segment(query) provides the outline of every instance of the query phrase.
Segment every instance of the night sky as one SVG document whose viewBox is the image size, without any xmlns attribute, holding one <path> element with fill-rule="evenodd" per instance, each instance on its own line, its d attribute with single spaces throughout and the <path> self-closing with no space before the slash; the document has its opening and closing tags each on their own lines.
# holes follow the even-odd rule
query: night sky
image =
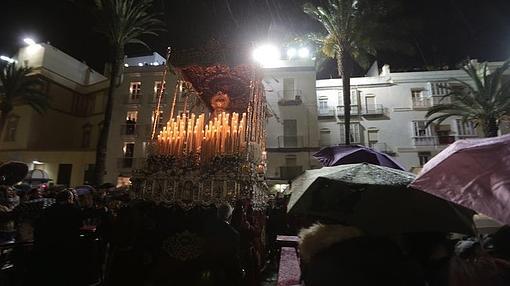
<svg viewBox="0 0 510 286">
<path fill-rule="evenodd" d="M 239 50 L 236 61 L 240 62 L 249 56 L 238 56 L 248 51 L 249 47 L 265 41 L 277 42 L 284 39 L 289 39 L 300 33 L 318 30 L 317 24 L 301 11 L 304 0 L 190 0 L 172 1 L 156 0 L 156 9 L 162 13 L 162 18 L 167 25 L 168 31 L 155 38 L 147 38 L 146 42 L 156 51 L 164 55 L 165 47 L 170 45 L 182 54 L 188 54 L 189 49 L 206 53 L 211 50 L 220 51 L 216 61 L 230 61 L 234 54 L 228 51 Z M 510 56 L 510 0 L 402 0 L 402 14 L 415 24 L 413 31 L 403 39 L 415 47 L 415 53 L 409 56 L 400 54 L 381 52 L 378 57 L 379 64 L 388 63 L 392 66 L 392 70 L 407 70 L 446 66 L 453 67 L 466 58 L 476 58 L 482 60 L 503 60 Z M 0 21 L 0 54 L 13 55 L 22 44 L 22 37 L 30 36 L 38 41 L 47 42 L 78 59 L 85 61 L 95 69 L 102 71 L 107 54 L 106 41 L 94 32 L 94 20 L 85 10 L 68 0 L 3 0 Z M 147 53 L 142 47 L 132 47 L 127 49 L 128 55 L 137 55 Z M 325 77 L 334 76 L 334 65 L 330 64 L 320 76 Z M 175 62 L 192 63 L 196 57 Z"/>
</svg>

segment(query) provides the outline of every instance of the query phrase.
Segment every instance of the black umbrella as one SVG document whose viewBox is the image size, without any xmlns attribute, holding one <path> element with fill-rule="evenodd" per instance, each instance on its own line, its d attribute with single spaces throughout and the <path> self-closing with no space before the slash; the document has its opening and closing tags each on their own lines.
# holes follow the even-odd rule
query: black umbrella
<svg viewBox="0 0 510 286">
<path fill-rule="evenodd" d="M 13 185 L 23 180 L 28 172 L 28 167 L 25 163 L 21 162 L 11 161 L 12 162 L 7 162 L 0 165 L 0 185 Z"/>
<path fill-rule="evenodd" d="M 473 233 L 472 211 L 421 191 L 405 187 L 413 180 L 414 175 L 410 173 L 385 167 L 363 163 L 330 167 L 307 171 L 292 182 L 291 193 L 288 209 L 290 213 L 303 214 L 333 219 L 345 224 L 356 226 L 371 234 L 392 234 L 435 231 L 446 232 Z"/>
</svg>

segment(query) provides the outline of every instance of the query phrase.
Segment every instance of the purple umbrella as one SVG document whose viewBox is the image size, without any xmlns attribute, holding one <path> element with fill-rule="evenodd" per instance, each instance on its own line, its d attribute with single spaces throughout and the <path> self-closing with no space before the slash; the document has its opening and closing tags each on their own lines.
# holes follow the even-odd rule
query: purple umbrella
<svg viewBox="0 0 510 286">
<path fill-rule="evenodd" d="M 313 155 L 313 156 L 320 161 L 323 166 L 334 166 L 347 164 L 364 163 L 368 163 L 400 170 L 405 170 L 405 167 L 388 155 L 360 145 L 342 145 L 338 146 L 325 147 Z"/>
<path fill-rule="evenodd" d="M 510 134 L 499 137 L 481 139 L 459 140 L 449 146 L 425 164 L 420 174 L 412 183 L 411 187 L 427 192 L 442 198 L 464 206 L 486 215 L 506 224 L 510 224 Z"/>
</svg>

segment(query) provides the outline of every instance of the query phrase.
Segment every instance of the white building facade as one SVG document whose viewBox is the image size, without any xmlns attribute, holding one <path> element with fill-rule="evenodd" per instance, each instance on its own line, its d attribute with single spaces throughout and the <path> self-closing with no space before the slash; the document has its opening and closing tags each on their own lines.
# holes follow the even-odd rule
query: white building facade
<svg viewBox="0 0 510 286">
<path fill-rule="evenodd" d="M 459 85 L 451 79 L 470 80 L 462 70 L 454 70 L 392 73 L 387 65 L 379 76 L 351 78 L 351 143 L 368 146 L 393 156 L 405 166 L 408 171 L 417 171 L 432 157 L 456 140 L 481 136 L 480 132 L 471 122 L 463 122 L 457 118 L 450 118 L 440 124 L 433 124 L 426 126 L 426 113 L 431 106 L 441 103 L 447 103 L 449 99 L 442 97 L 449 92 L 449 88 L 454 88 Z M 340 144 L 344 143 L 343 108 L 342 83 L 341 79 L 317 80 L 317 93 L 319 130 L 321 146 Z"/>
</svg>

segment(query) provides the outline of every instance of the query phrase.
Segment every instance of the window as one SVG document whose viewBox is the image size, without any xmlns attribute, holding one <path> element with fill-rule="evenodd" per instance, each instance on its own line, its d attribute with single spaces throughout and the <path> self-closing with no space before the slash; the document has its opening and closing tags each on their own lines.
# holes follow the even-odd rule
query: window
<svg viewBox="0 0 510 286">
<path fill-rule="evenodd" d="M 418 152 L 418 156 L 420 167 L 422 167 L 429 161 L 431 157 L 431 153 L 429 152 Z"/>
<path fill-rule="evenodd" d="M 90 146 L 91 136 L 92 126 L 90 123 L 86 123 L 88 124 L 83 125 L 82 130 L 82 136 L 81 147 L 84 148 L 89 148 Z"/>
<path fill-rule="evenodd" d="M 20 117 L 16 115 L 12 115 L 8 117 L 7 122 L 5 128 L 5 132 L 4 141 L 7 142 L 12 142 L 16 140 L 17 126 L 18 128 L 19 119 Z"/>
<path fill-rule="evenodd" d="M 161 100 L 164 100 L 166 88 L 166 82 L 156 81 L 155 80 L 154 89 L 154 101 L 157 102 L 158 98 L 158 97 L 161 93 Z"/>
<path fill-rule="evenodd" d="M 130 121 L 134 123 L 138 122 L 137 121 L 137 119 L 138 111 L 127 111 L 126 116 L 126 121 Z"/>
<path fill-rule="evenodd" d="M 283 120 L 283 142 L 283 146 L 280 147 L 298 147 L 297 126 L 297 120 L 293 119 L 289 120 Z"/>
<path fill-rule="evenodd" d="M 368 132 L 368 139 L 369 147 L 374 147 L 375 145 L 378 141 L 378 130 L 376 129 L 369 129 Z"/>
<path fill-rule="evenodd" d="M 160 110 L 159 112 L 159 116 L 157 116 L 158 120 L 158 125 L 160 125 L 164 124 L 163 117 L 163 111 Z M 156 118 L 156 111 L 153 111 L 151 119 L 151 122 L 153 125 Z"/>
<path fill-rule="evenodd" d="M 456 121 L 458 136 L 476 136 L 476 130 L 474 126 L 473 122 L 469 121 L 464 121 L 460 119 L 457 119 Z"/>
<path fill-rule="evenodd" d="M 441 96 L 445 95 L 449 93 L 449 89 L 448 84 L 447 82 L 431 82 L 430 84 L 430 88 L 431 96 Z"/>
<path fill-rule="evenodd" d="M 131 81 L 129 90 L 130 94 L 130 99 L 132 100 L 139 99 L 141 95 L 141 82 L 132 82 Z"/>
<path fill-rule="evenodd" d="M 319 98 L 318 105 L 320 106 L 318 106 L 320 111 L 325 111 L 329 110 L 328 99 L 327 97 L 323 98 Z"/>
<path fill-rule="evenodd" d="M 422 120 L 418 121 L 413 121 L 413 137 L 431 137 L 432 135 L 432 133 L 431 126 L 425 127 L 426 125 L 426 121 Z"/>
<path fill-rule="evenodd" d="M 424 97 L 424 93 L 422 89 L 413 89 L 412 91 L 411 89 L 411 94 L 413 107 L 427 107 L 428 103 L 426 98 Z"/>
<path fill-rule="evenodd" d="M 359 105 L 358 107 L 359 101 L 359 97 L 361 93 L 360 91 L 356 90 L 351 90 L 350 102 L 351 110 L 351 115 L 360 115 L 361 111 Z M 339 111 L 342 115 L 344 113 L 345 109 L 343 108 L 345 105 L 343 97 L 343 93 L 341 90 L 339 93 L 339 99 L 340 107 Z"/>
<path fill-rule="evenodd" d="M 350 139 L 351 143 L 361 143 L 361 132 L 360 130 L 361 128 L 359 123 L 351 123 L 350 128 Z M 344 141 L 345 143 L 345 132 L 344 125 L 342 124 L 340 124 L 340 135 L 342 144 Z"/>
<path fill-rule="evenodd" d="M 124 158 L 130 158 L 134 157 L 134 147 L 135 143 L 131 142 L 125 142 L 124 145 L 123 150 L 123 154 Z"/>
<path fill-rule="evenodd" d="M 283 91 L 284 99 L 293 100 L 295 99 L 294 96 L 295 83 L 294 78 L 285 78 L 283 81 Z"/>
</svg>

